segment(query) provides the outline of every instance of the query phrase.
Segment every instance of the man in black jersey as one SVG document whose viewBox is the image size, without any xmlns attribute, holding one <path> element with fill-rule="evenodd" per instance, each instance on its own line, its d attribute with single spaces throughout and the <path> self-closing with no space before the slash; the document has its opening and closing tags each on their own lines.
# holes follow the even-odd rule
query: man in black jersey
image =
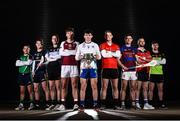
<svg viewBox="0 0 180 121">
<path fill-rule="evenodd" d="M 43 49 L 43 40 L 39 39 L 37 39 L 35 45 L 36 45 L 36 49 L 37 49 L 33 56 L 34 60 L 33 61 L 32 73 L 33 77 L 34 92 L 35 96 L 35 104 L 36 108 L 39 108 L 40 99 L 39 88 L 39 84 L 41 85 L 43 90 L 45 94 L 46 104 L 47 107 L 49 103 L 49 94 L 48 87 L 47 83 L 45 79 L 46 68 L 44 64 L 43 64 L 45 60 L 45 51 Z"/>
</svg>

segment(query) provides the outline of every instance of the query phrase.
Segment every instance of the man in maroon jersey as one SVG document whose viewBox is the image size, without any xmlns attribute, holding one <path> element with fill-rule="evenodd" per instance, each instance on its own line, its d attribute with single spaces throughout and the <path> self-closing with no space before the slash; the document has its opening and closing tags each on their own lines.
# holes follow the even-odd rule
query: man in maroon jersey
<svg viewBox="0 0 180 121">
<path fill-rule="evenodd" d="M 76 50 L 79 43 L 73 40 L 74 33 L 74 29 L 73 28 L 69 28 L 67 29 L 66 30 L 66 34 L 67 40 L 63 41 L 60 46 L 61 64 L 62 62 L 61 69 L 61 105 L 56 109 L 59 110 L 65 110 L 65 103 L 67 91 L 69 80 L 70 78 L 71 82 L 72 89 L 72 93 L 74 100 L 74 105 L 73 110 L 77 110 L 79 108 L 78 103 L 78 76 L 79 76 L 78 72 L 77 61 L 75 59 Z"/>
</svg>

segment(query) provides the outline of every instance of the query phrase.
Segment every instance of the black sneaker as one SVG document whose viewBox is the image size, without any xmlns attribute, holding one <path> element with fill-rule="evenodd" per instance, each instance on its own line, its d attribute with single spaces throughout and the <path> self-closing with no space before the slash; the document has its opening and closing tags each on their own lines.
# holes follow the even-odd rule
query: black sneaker
<svg viewBox="0 0 180 121">
<path fill-rule="evenodd" d="M 99 106 L 97 105 L 93 105 L 93 109 L 97 111 L 99 111 Z"/>
<path fill-rule="evenodd" d="M 121 110 L 121 107 L 115 105 L 113 108 L 115 110 Z"/>
<path fill-rule="evenodd" d="M 79 107 L 79 111 L 82 111 L 83 112 L 85 108 L 84 105 L 80 105 Z"/>
<path fill-rule="evenodd" d="M 126 106 L 125 105 L 121 105 L 120 109 L 123 110 L 127 109 L 126 108 Z"/>
<path fill-rule="evenodd" d="M 100 110 L 102 110 L 106 109 L 106 106 L 105 105 L 101 105 Z"/>
<path fill-rule="evenodd" d="M 159 109 L 168 109 L 165 104 L 163 104 L 159 106 Z"/>
</svg>

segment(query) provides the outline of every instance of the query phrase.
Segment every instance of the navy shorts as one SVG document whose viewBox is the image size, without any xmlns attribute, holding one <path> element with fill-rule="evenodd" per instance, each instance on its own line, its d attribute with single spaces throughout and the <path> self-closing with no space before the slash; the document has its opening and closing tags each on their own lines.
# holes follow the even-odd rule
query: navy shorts
<svg viewBox="0 0 180 121">
<path fill-rule="evenodd" d="M 32 77 L 31 73 L 26 73 L 28 74 L 19 74 L 18 79 L 18 84 L 22 86 L 26 86 L 32 84 Z"/>
<path fill-rule="evenodd" d="M 44 81 L 45 81 L 45 72 L 43 71 L 37 71 L 34 76 L 33 81 L 35 83 L 40 83 Z"/>
</svg>

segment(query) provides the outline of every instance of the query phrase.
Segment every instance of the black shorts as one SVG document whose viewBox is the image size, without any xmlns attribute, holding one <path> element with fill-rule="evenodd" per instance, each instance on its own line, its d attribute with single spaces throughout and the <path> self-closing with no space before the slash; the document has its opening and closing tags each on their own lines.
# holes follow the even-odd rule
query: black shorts
<svg viewBox="0 0 180 121">
<path fill-rule="evenodd" d="M 49 80 L 59 80 L 60 76 L 61 69 L 60 62 L 58 61 L 53 61 L 55 62 L 50 62 L 47 67 L 48 79 Z"/>
<path fill-rule="evenodd" d="M 37 71 L 34 76 L 33 81 L 35 83 L 40 83 L 44 81 L 45 81 L 45 71 Z"/>
<path fill-rule="evenodd" d="M 18 84 L 22 86 L 26 86 L 32 84 L 32 77 L 31 73 L 26 73 L 28 74 L 19 74 L 18 79 Z"/>
<path fill-rule="evenodd" d="M 151 74 L 150 77 L 150 82 L 156 83 L 160 83 L 164 82 L 164 76 L 162 75 Z"/>
<path fill-rule="evenodd" d="M 102 74 L 102 78 L 107 79 L 117 79 L 119 74 L 118 69 L 114 69 L 104 68 L 106 69 L 102 69 L 101 76 Z"/>
<path fill-rule="evenodd" d="M 137 72 L 138 77 L 138 81 L 142 81 L 145 82 L 149 80 L 149 73 L 145 72 Z"/>
</svg>

